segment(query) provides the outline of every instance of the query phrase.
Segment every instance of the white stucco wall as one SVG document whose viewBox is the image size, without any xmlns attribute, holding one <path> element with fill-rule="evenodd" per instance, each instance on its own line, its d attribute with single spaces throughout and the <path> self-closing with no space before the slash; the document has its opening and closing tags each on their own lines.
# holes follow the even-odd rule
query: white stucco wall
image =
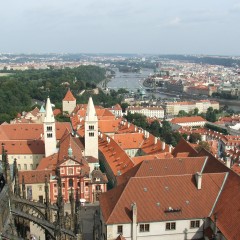
<svg viewBox="0 0 240 240">
<path fill-rule="evenodd" d="M 150 231 L 148 232 L 140 232 L 140 224 L 142 224 L 143 223 L 138 223 L 137 230 L 137 239 L 146 240 L 174 240 L 193 239 L 197 239 L 202 237 L 203 235 L 202 231 L 203 227 L 203 220 L 201 219 L 189 219 L 190 220 L 167 221 L 170 222 L 176 222 L 176 229 L 174 230 L 166 230 L 166 223 L 168 222 L 153 222 L 149 223 L 150 225 Z M 107 225 L 106 228 L 106 232 L 107 240 L 112 240 L 116 239 L 119 235 L 117 232 L 117 227 L 118 225 L 122 225 L 123 227 L 123 235 L 127 240 L 131 240 L 131 224 L 116 224 L 117 225 Z M 190 228 L 190 221 L 193 220 L 200 220 L 200 228 Z"/>
<path fill-rule="evenodd" d="M 62 101 L 62 108 L 63 112 L 68 112 L 70 114 L 72 113 L 76 106 L 76 100 L 74 101 Z"/>
</svg>

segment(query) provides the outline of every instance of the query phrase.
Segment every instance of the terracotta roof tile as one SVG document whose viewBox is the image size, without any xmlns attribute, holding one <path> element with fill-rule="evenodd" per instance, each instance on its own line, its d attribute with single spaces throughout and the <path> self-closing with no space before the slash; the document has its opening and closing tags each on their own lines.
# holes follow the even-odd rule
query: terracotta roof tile
<svg viewBox="0 0 240 240">
<path fill-rule="evenodd" d="M 0 139 L 3 140 L 25 140 L 42 139 L 43 135 L 43 124 L 29 123 L 20 123 L 18 124 L 17 124 L 0 125 Z M 70 123 L 66 122 L 57 122 L 56 125 L 56 137 L 59 141 L 67 128 L 71 131 L 71 127 Z"/>
<path fill-rule="evenodd" d="M 181 138 L 179 142 L 174 149 L 172 153 L 174 155 L 172 156 L 176 156 L 180 153 L 189 153 L 188 157 L 189 156 L 197 156 L 197 152 L 198 153 L 184 138 Z"/>
<path fill-rule="evenodd" d="M 1 144 L 3 143 L 5 146 L 6 151 L 7 149 L 8 154 L 45 154 L 45 146 L 43 140 L 7 140 L 3 141 L 0 141 L 0 145 Z M 1 153 L 2 149 L 1 151 L 0 149 L 0 155 Z"/>
<path fill-rule="evenodd" d="M 44 170 L 40 171 L 36 170 L 32 170 L 30 171 L 19 171 L 19 182 L 21 185 L 22 181 L 22 176 L 24 176 L 24 180 L 25 184 L 31 184 L 44 183 L 45 181 L 45 176 L 49 177 L 48 178 L 48 179 L 52 172 L 51 170 Z"/>
<path fill-rule="evenodd" d="M 169 158 L 146 160 L 143 161 L 139 164 L 134 167 L 129 171 L 117 177 L 117 179 L 118 185 L 126 180 L 129 180 L 130 177 L 143 177 L 171 175 L 196 174 L 194 173 L 199 172 L 201 172 L 206 162 L 207 161 L 205 156 L 203 157 L 198 157 L 176 158 Z"/>
<path fill-rule="evenodd" d="M 70 89 L 69 88 L 63 100 L 64 101 L 76 101 L 76 99 L 73 95 Z"/>
<path fill-rule="evenodd" d="M 180 117 L 172 119 L 171 122 L 176 124 L 181 123 L 197 122 L 208 122 L 200 116 L 193 116 L 191 117 Z"/>
<path fill-rule="evenodd" d="M 216 207 L 213 212 L 213 214 L 217 213 L 217 226 L 225 237 L 227 239 L 240 239 L 239 223 L 240 215 L 240 200 L 239 202 L 240 196 L 240 176 L 235 173 L 232 171 L 230 171 L 225 185 L 217 203 Z M 212 218 L 214 221 L 214 217 L 212 214 Z"/>
<path fill-rule="evenodd" d="M 106 160 L 106 161 L 114 175 L 117 175 L 119 171 L 123 173 L 132 168 L 134 165 L 133 161 L 131 159 L 119 145 L 112 139 L 108 137 L 104 133 L 100 133 L 102 134 L 99 138 L 99 149 L 104 156 Z M 110 139 L 110 142 L 107 141 L 107 139 Z"/>
<path fill-rule="evenodd" d="M 125 186 L 124 184 L 118 186 L 100 196 L 100 205 L 103 215 L 104 221 L 108 224 L 128 223 L 132 221 L 131 216 L 131 211 L 130 207 L 133 202 L 137 203 L 138 213 L 138 222 L 151 222 L 199 218 L 204 218 L 209 216 L 224 181 L 226 174 L 224 173 L 217 173 L 212 174 L 203 174 L 202 179 L 202 186 L 201 191 L 197 189 L 194 175 L 179 175 L 156 177 L 132 177 Z M 181 210 L 176 213 L 167 213 L 164 211 L 170 208 Z"/>
</svg>

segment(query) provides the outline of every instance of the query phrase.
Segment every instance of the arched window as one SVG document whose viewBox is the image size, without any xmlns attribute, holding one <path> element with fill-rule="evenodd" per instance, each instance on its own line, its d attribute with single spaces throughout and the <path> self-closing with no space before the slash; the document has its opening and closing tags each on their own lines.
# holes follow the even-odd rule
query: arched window
<svg viewBox="0 0 240 240">
<path fill-rule="evenodd" d="M 95 189 L 97 190 L 95 191 L 100 191 L 101 190 L 101 186 L 100 185 L 96 185 Z"/>
<path fill-rule="evenodd" d="M 69 179 L 68 183 L 69 187 L 73 187 L 73 179 Z"/>
</svg>

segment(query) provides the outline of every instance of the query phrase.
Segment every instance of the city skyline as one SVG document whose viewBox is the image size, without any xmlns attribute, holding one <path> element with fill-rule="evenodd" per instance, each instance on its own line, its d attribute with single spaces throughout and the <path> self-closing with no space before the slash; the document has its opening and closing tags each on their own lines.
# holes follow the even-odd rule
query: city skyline
<svg viewBox="0 0 240 240">
<path fill-rule="evenodd" d="M 9 2 L 2 2 L 2 12 L 0 18 L 1 35 L 0 44 L 0 52 L 21 53 L 44 53 L 48 52 L 61 53 L 140 53 L 159 54 L 197 54 L 220 55 L 239 55 L 237 46 L 240 33 L 237 29 L 237 23 L 240 19 L 240 5 L 237 0 L 223 1 L 192 1 L 188 0 L 180 1 L 172 0 L 167 2 L 156 0 L 149 1 L 125 0 L 114 2 L 107 0 L 98 1 L 94 0 L 84 1 L 71 0 L 67 2 L 54 0 L 50 1 L 44 0 L 38 2 L 13 0 Z"/>
</svg>

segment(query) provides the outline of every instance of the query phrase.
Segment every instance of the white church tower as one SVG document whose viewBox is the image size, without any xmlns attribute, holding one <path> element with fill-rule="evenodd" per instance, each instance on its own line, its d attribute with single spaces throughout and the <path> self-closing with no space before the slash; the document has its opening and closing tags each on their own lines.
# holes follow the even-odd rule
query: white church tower
<svg viewBox="0 0 240 240">
<path fill-rule="evenodd" d="M 85 119 L 85 156 L 91 156 L 98 159 L 98 120 L 93 102 L 92 97 L 90 97 L 88 103 Z"/>
<path fill-rule="evenodd" d="M 44 126 L 44 133 L 45 151 L 45 157 L 47 157 L 57 152 L 56 145 L 57 145 L 56 136 L 55 120 L 54 117 L 51 104 L 49 97 L 48 96 L 47 100 L 45 112 L 45 116 L 43 124 Z"/>
</svg>

